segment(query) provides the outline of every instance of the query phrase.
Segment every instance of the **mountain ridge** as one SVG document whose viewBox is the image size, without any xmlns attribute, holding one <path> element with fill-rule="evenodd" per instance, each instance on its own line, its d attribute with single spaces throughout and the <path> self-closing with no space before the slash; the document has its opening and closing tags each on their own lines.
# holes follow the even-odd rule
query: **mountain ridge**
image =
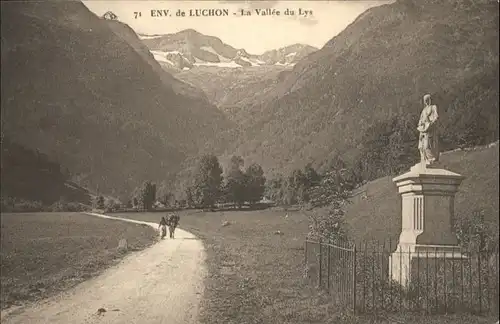
<svg viewBox="0 0 500 324">
<path fill-rule="evenodd" d="M 171 71 L 179 71 L 191 69 L 195 66 L 213 66 L 229 68 L 272 65 L 293 66 L 297 61 L 318 49 L 312 46 L 298 43 L 281 48 L 267 51 L 260 55 L 250 54 L 244 49 L 237 49 L 225 43 L 218 37 L 203 34 L 193 29 L 186 29 L 175 33 L 152 36 L 141 34 L 139 37 L 148 47 L 159 62 Z"/>
</svg>

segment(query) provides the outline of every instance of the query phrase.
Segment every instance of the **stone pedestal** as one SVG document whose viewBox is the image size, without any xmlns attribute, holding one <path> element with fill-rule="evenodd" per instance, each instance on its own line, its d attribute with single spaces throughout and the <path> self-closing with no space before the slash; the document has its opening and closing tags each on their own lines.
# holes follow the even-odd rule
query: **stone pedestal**
<svg viewBox="0 0 500 324">
<path fill-rule="evenodd" d="M 390 257 L 392 278 L 405 286 L 409 281 L 414 268 L 413 264 L 422 258 L 462 258 L 454 230 L 454 203 L 455 195 L 464 177 L 456 173 L 443 169 L 417 164 L 408 172 L 393 179 L 402 198 L 402 228 L 397 249 Z"/>
</svg>

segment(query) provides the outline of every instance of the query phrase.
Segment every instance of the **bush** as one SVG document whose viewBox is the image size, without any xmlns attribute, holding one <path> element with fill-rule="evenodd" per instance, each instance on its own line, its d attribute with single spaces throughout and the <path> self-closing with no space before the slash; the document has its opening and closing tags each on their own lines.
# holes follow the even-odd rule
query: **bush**
<svg viewBox="0 0 500 324">
<path fill-rule="evenodd" d="M 38 212 L 43 211 L 43 204 L 39 201 L 29 201 L 27 200 L 8 197 L 1 197 L 1 212 Z"/>
<path fill-rule="evenodd" d="M 79 203 L 73 202 L 67 202 L 60 200 L 49 207 L 49 210 L 53 212 L 79 212 L 86 211 L 89 209 L 83 205 Z"/>
</svg>

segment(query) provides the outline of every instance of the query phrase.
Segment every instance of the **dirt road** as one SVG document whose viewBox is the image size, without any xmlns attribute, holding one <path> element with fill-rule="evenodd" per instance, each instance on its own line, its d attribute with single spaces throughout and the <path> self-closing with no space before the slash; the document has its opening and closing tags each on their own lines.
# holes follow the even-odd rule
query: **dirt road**
<svg viewBox="0 0 500 324">
<path fill-rule="evenodd" d="M 64 324 L 72 323 L 143 324 L 198 324 L 197 317 L 203 290 L 202 282 L 205 271 L 203 265 L 205 255 L 201 241 L 188 232 L 177 229 L 175 239 L 165 239 L 145 250 L 130 254 L 117 265 L 108 269 L 101 275 L 91 279 L 62 294 L 27 307 L 10 310 L 8 314 L 2 312 L 1 324 L 36 324 L 41 323 Z M 159 224 L 128 220 L 123 220 L 138 223 L 147 224 L 156 228 Z M 107 311 L 98 314 L 100 307 Z M 92 214 L 99 217 L 114 218 L 107 216 Z"/>
</svg>

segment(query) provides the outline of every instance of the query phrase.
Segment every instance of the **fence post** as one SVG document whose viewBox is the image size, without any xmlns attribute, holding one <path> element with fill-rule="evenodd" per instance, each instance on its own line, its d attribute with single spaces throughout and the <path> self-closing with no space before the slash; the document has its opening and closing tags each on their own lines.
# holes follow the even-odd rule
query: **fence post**
<svg viewBox="0 0 500 324">
<path fill-rule="evenodd" d="M 498 245 L 496 248 L 495 257 L 495 276 L 496 280 L 495 285 L 496 299 L 499 295 L 498 288 L 498 279 L 499 275 L 498 270 L 498 255 L 500 252 L 498 249 Z M 498 298 L 496 301 L 496 304 L 497 306 L 498 307 Z M 497 308 L 497 310 L 499 309 Z"/>
<path fill-rule="evenodd" d="M 478 252 L 478 284 L 479 310 L 480 315 L 482 312 L 482 286 L 481 275 L 482 277 L 481 268 L 481 247 L 479 247 Z"/>
<path fill-rule="evenodd" d="M 308 268 L 307 259 L 307 238 L 306 241 L 304 243 L 304 269 L 307 269 Z"/>
<path fill-rule="evenodd" d="M 331 262 L 330 258 L 331 256 L 331 240 L 329 240 L 329 243 L 327 247 L 327 291 L 329 294 L 330 290 L 330 285 L 331 265 L 330 261 Z"/>
<path fill-rule="evenodd" d="M 356 245 L 354 242 L 353 251 L 353 264 L 352 268 L 353 270 L 352 279 L 353 299 L 353 313 L 356 314 L 356 278 L 357 280 L 356 275 L 357 271 L 356 270 L 357 265 L 356 264 L 357 259 L 356 255 L 357 253 L 356 249 Z"/>
<path fill-rule="evenodd" d="M 320 237 L 319 242 L 319 268 L 318 273 L 319 271 L 318 280 L 318 285 L 321 289 L 322 283 L 322 240 Z"/>
</svg>

